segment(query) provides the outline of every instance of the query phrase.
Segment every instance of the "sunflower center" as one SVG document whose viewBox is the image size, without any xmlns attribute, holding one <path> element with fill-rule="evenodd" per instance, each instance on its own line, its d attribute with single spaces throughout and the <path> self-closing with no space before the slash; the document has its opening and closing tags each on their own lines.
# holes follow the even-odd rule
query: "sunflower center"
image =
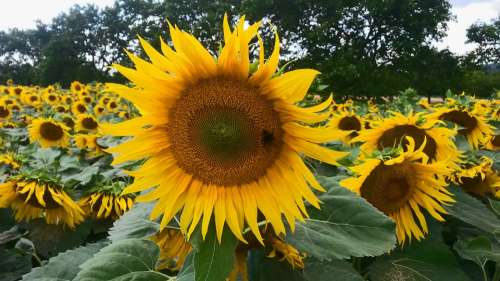
<svg viewBox="0 0 500 281">
<path fill-rule="evenodd" d="M 82 125 L 85 129 L 92 130 L 96 129 L 98 125 L 96 121 L 92 118 L 88 117 L 84 118 L 83 119 L 81 122 Z"/>
<path fill-rule="evenodd" d="M 263 96 L 258 88 L 249 85 L 244 82 L 219 77 L 199 81 L 187 86 L 170 111 L 168 131 L 172 145 L 171 150 L 180 167 L 195 178 L 205 183 L 226 186 L 240 185 L 256 181 L 263 176 L 279 155 L 283 144 L 282 139 L 283 135 L 279 114 L 274 109 L 272 103 Z"/>
<path fill-rule="evenodd" d="M 474 117 L 469 115 L 467 112 L 458 110 L 454 110 L 443 114 L 439 117 L 439 119 L 451 122 L 463 127 L 463 128 L 458 130 L 458 133 L 462 135 L 466 135 L 472 132 L 477 125 L 477 121 Z"/>
<path fill-rule="evenodd" d="M 361 186 L 361 196 L 378 209 L 386 214 L 390 214 L 406 204 L 411 197 L 415 188 L 415 181 L 413 178 L 414 172 L 411 166 L 403 163 L 389 166 L 382 164 L 378 165 L 369 175 Z"/>
<path fill-rule="evenodd" d="M 339 126 L 339 129 L 344 130 L 353 130 L 358 131 L 361 129 L 362 125 L 358 119 L 356 117 L 352 116 L 346 116 L 341 119 L 338 126 Z"/>
<path fill-rule="evenodd" d="M 34 96 L 31 96 L 30 99 L 31 102 L 34 102 L 38 100 L 38 97 Z"/>
<path fill-rule="evenodd" d="M 86 110 L 85 106 L 81 104 L 78 104 L 77 107 L 78 112 L 80 113 L 84 113 Z"/>
<path fill-rule="evenodd" d="M 75 123 L 72 118 L 68 117 L 64 117 L 62 121 L 63 121 L 63 122 L 67 127 L 72 128 L 74 127 Z"/>
<path fill-rule="evenodd" d="M 55 101 L 56 99 L 56 97 L 51 95 L 49 97 L 50 102 L 51 101 Z"/>
<path fill-rule="evenodd" d="M 4 118 L 8 116 L 9 116 L 9 111 L 6 107 L 2 106 L 0 106 L 0 118 Z"/>
<path fill-rule="evenodd" d="M 41 124 L 40 129 L 40 133 L 42 137 L 43 138 L 50 141 L 55 141 L 60 140 L 63 136 L 64 133 L 62 128 L 56 124 L 49 122 L 45 122 Z"/>
<path fill-rule="evenodd" d="M 414 139 L 416 148 L 420 148 L 424 141 L 425 138 L 426 144 L 423 151 L 430 159 L 435 159 L 437 147 L 437 145 L 434 139 L 426 134 L 425 130 L 412 125 L 400 125 L 393 128 L 386 130 L 378 140 L 378 148 L 381 150 L 386 147 L 393 147 L 398 145 L 401 143 L 403 146 L 403 148 L 406 152 L 406 147 L 408 144 L 408 140 L 404 137 L 409 136 Z"/>
</svg>

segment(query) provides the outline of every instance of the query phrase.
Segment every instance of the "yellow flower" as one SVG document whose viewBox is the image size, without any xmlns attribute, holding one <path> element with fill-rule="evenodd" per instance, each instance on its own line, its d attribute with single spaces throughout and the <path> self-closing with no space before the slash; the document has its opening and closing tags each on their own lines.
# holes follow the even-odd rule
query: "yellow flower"
<svg viewBox="0 0 500 281">
<path fill-rule="evenodd" d="M 135 182 L 124 190 L 125 194 L 151 189 L 137 197 L 139 201 L 158 201 L 151 213 L 151 220 L 163 215 L 160 226 L 164 229 L 175 214 L 180 214 L 180 229 L 189 236 L 200 223 L 201 233 L 205 237 L 212 217 L 214 216 L 217 236 L 220 242 L 225 224 L 243 242 L 242 231 L 247 225 L 261 242 L 258 220 L 268 220 L 277 234 L 285 234 L 284 217 L 293 231 L 296 219 L 303 220 L 306 215 L 304 199 L 319 208 L 319 202 L 311 188 L 324 191 L 302 160 L 303 155 L 331 164 L 347 154 L 323 147 L 318 144 L 339 138 L 337 132 L 328 127 L 311 127 L 306 125 L 325 121 L 329 116 L 330 101 L 308 108 L 301 108 L 294 105 L 304 98 L 310 85 L 318 72 L 310 69 L 300 69 L 280 75 L 275 74 L 279 59 L 279 41 L 276 34 L 275 46 L 270 58 L 265 61 L 263 43 L 259 38 L 260 53 L 257 71 L 249 74 L 249 42 L 256 37 L 260 23 L 254 23 L 244 30 L 245 20 L 241 18 L 235 29 L 231 31 L 226 17 L 223 24 L 225 43 L 217 60 L 191 35 L 171 25 L 170 31 L 175 51 L 161 41 L 162 55 L 141 38 L 141 43 L 152 64 L 129 53 L 136 69 L 116 65 L 115 68 L 135 84 L 134 88 L 116 84 L 107 85 L 111 91 L 132 102 L 143 116 L 117 124 L 103 124 L 103 133 L 110 135 L 135 137 L 106 151 L 115 154 L 114 165 L 131 160 L 148 158 L 142 167 L 128 173 L 135 178 Z"/>
<path fill-rule="evenodd" d="M 460 160 L 461 153 L 456 147 L 453 141 L 456 131 L 443 127 L 436 126 L 442 122 L 438 120 L 423 120 L 424 113 L 412 114 L 406 116 L 400 113 L 394 112 L 392 117 L 376 121 L 371 122 L 372 129 L 362 131 L 352 142 L 362 142 L 361 149 L 364 153 L 370 153 L 376 150 L 381 150 L 384 148 L 396 147 L 401 144 L 406 145 L 405 137 L 410 136 L 415 142 L 418 148 L 426 141 L 423 151 L 431 161 L 448 161 L 451 168 L 457 168 Z"/>
<path fill-rule="evenodd" d="M 106 107 L 109 112 L 116 112 L 114 111 L 118 108 L 118 104 L 116 100 L 112 99 L 107 103 Z"/>
<path fill-rule="evenodd" d="M 99 129 L 99 125 L 96 119 L 92 116 L 88 114 L 81 114 L 77 116 L 76 128 L 75 126 L 76 131 L 95 132 Z"/>
<path fill-rule="evenodd" d="M 14 169 L 16 169 L 20 168 L 20 164 L 19 161 L 16 160 L 15 155 L 13 152 L 8 152 L 0 155 L 0 163 L 7 165 L 8 165 Z"/>
<path fill-rule="evenodd" d="M 102 116 L 100 115 L 104 114 L 105 110 L 105 109 L 106 108 L 101 105 L 96 105 L 93 110 L 96 116 Z"/>
<path fill-rule="evenodd" d="M 6 105 L 2 104 L 0 106 L 0 119 L 5 120 L 9 119 L 11 115 L 11 113 L 9 109 L 8 109 Z"/>
<path fill-rule="evenodd" d="M 494 135 L 490 136 L 489 140 L 486 144 L 484 148 L 490 150 L 495 151 L 499 151 L 500 149 L 500 135 Z"/>
<path fill-rule="evenodd" d="M 73 81 L 70 86 L 70 89 L 72 93 L 77 94 L 81 92 L 85 89 L 85 86 L 78 81 Z"/>
<path fill-rule="evenodd" d="M 76 102 L 74 102 L 71 107 L 72 109 L 73 114 L 76 116 L 87 113 L 88 109 L 85 103 L 78 101 Z"/>
<path fill-rule="evenodd" d="M 489 136 L 493 134 L 493 129 L 491 125 L 489 125 L 483 116 L 464 110 L 452 108 L 442 108 L 433 113 L 427 116 L 430 119 L 432 119 L 448 121 L 454 123 L 459 126 L 458 134 L 465 135 L 470 145 L 475 149 L 484 144 L 488 141 Z"/>
<path fill-rule="evenodd" d="M 80 208 L 62 188 L 53 184 L 40 182 L 34 180 L 24 181 L 10 180 L 0 185 L 0 208 L 6 208 L 10 207 L 15 213 L 15 219 L 19 222 L 32 220 L 43 217 L 48 224 L 64 224 L 71 228 L 73 228 L 84 220 L 84 213 Z"/>
<path fill-rule="evenodd" d="M 86 214 L 96 219 L 108 219 L 116 220 L 133 206 L 134 202 L 133 198 L 126 195 L 122 196 L 109 193 L 101 192 L 96 192 L 82 198 L 79 202 L 79 206 L 84 210 Z"/>
<path fill-rule="evenodd" d="M 184 263 L 187 256 L 192 250 L 191 244 L 188 243 L 182 233 L 176 229 L 166 228 L 160 232 L 152 237 L 152 240 L 157 243 L 157 244 L 160 249 L 160 255 L 159 262 L 157 265 L 157 270 L 162 270 L 167 269 L 173 271 L 177 271 L 181 269 Z"/>
<path fill-rule="evenodd" d="M 500 198 L 500 176 L 492 169 L 493 165 L 493 161 L 490 157 L 483 156 L 479 161 L 479 163 L 465 163 L 463 168 L 457 171 L 454 176 L 453 182 L 459 185 L 467 192 L 483 198 L 488 193 Z"/>
<path fill-rule="evenodd" d="M 54 92 L 45 92 L 43 96 L 45 102 L 51 105 L 55 105 L 59 103 L 59 96 Z"/>
<path fill-rule="evenodd" d="M 362 132 L 364 125 L 364 120 L 359 116 L 358 116 L 353 112 L 346 111 L 342 111 L 339 113 L 334 115 L 334 116 L 330 122 L 332 128 L 345 132 L 343 135 L 342 140 L 344 143 L 349 144 L 352 138 L 358 135 L 361 130 Z"/>
<path fill-rule="evenodd" d="M 38 142 L 42 148 L 52 147 L 67 147 L 69 143 L 69 137 L 68 128 L 63 124 L 52 119 L 45 119 L 34 119 L 28 129 L 30 140 L 30 142 Z"/>
<path fill-rule="evenodd" d="M 419 149 L 415 150 L 415 141 L 410 137 L 406 137 L 408 143 L 406 150 L 401 152 L 398 157 L 383 161 L 379 159 L 368 159 L 360 165 L 351 168 L 353 172 L 360 176 L 345 179 L 341 181 L 340 185 L 352 190 L 364 198 L 379 210 L 394 219 L 396 223 L 396 232 L 399 243 L 404 244 L 407 239 L 414 237 L 418 240 L 422 239 L 428 231 L 427 224 L 421 209 L 425 209 L 431 216 L 440 221 L 445 221 L 441 214 L 447 214 L 442 205 L 455 202 L 446 188 L 447 184 L 444 177 L 450 172 L 445 161 L 428 163 L 428 157 L 424 152 L 426 145 L 425 140 Z M 415 216 L 418 220 L 419 224 L 417 224 Z"/>
</svg>

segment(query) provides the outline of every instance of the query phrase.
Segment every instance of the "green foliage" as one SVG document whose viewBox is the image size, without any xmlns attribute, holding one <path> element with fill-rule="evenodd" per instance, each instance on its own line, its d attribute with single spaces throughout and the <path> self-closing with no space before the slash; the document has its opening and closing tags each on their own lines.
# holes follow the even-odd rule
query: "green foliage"
<svg viewBox="0 0 500 281">
<path fill-rule="evenodd" d="M 330 280 L 331 277 L 334 276 L 336 281 L 364 281 L 363 277 L 354 269 L 352 264 L 341 260 L 333 260 L 326 262 L 321 262 L 314 260 L 308 259 L 303 272 L 305 280 L 310 281 L 317 281 Z"/>
<path fill-rule="evenodd" d="M 109 231 L 109 239 L 114 242 L 126 239 L 135 238 L 141 239 L 150 237 L 155 234 L 159 231 L 159 224 L 150 220 L 149 215 L 152 209 L 153 205 L 151 204 L 143 204 L 139 203 L 134 205 L 135 206 L 116 221 L 114 222 L 113 226 Z"/>
<path fill-rule="evenodd" d="M 321 260 L 342 259 L 351 257 L 376 256 L 389 251 L 395 246 L 396 240 L 394 232 L 395 226 L 394 222 L 369 204 L 362 198 L 350 191 L 339 186 L 335 178 L 320 178 L 323 186 L 328 189 L 327 193 L 320 196 L 322 203 L 321 210 L 310 209 L 310 218 L 303 223 L 298 222 L 294 233 L 287 236 L 287 240 L 300 250 L 309 253 L 314 257 Z"/>
</svg>

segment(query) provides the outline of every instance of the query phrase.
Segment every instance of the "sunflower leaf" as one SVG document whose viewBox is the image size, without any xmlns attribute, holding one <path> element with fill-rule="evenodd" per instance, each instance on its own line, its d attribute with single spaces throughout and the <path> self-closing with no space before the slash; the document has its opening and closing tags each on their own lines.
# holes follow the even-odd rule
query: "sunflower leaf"
<svg viewBox="0 0 500 281">
<path fill-rule="evenodd" d="M 363 277 L 354 269 L 352 264 L 341 260 L 333 260 L 325 262 L 321 262 L 317 260 L 308 259 L 306 262 L 303 273 L 306 280 L 309 281 L 322 281 L 331 280 L 331 277 L 334 276 L 336 281 L 364 281 Z"/>
<path fill-rule="evenodd" d="M 193 260 L 195 276 L 195 281 L 225 281 L 233 268 L 235 257 L 235 251 L 238 241 L 234 235 L 226 228 L 224 229 L 221 243 L 218 242 L 214 225 L 211 224 L 206 235 L 205 239 L 202 239 L 200 231 L 195 232 L 190 241 L 195 249 Z"/>
<path fill-rule="evenodd" d="M 5 281 L 12 281 L 19 280 L 22 275 L 30 271 L 32 266 L 31 261 L 31 255 L 25 255 L 20 253 L 14 249 L 0 249 L 0 280 Z"/>
<path fill-rule="evenodd" d="M 23 281 L 37 281 L 46 279 L 49 280 L 72 280 L 80 270 L 79 265 L 89 259 L 102 248 L 107 244 L 104 242 L 98 242 L 64 252 L 50 259 L 47 264 L 34 269 L 29 273 L 23 276 Z"/>
<path fill-rule="evenodd" d="M 423 240 L 425 241 L 411 243 L 403 248 L 394 251 L 389 255 L 380 256 L 369 268 L 368 274 L 371 280 L 376 281 L 413 280 L 418 281 L 438 281 L 443 280 L 466 281 L 470 280 L 460 268 L 456 258 L 451 250 L 443 243 L 432 240 Z"/>
<path fill-rule="evenodd" d="M 396 242 L 394 222 L 363 199 L 352 192 L 339 186 L 335 178 L 320 177 L 320 182 L 329 191 L 320 198 L 323 203 L 320 210 L 310 209 L 310 218 L 306 219 L 305 223 L 297 222 L 295 233 L 287 236 L 287 240 L 301 251 L 320 260 L 345 259 L 351 257 L 376 256 L 387 252 L 393 248 Z"/>
<path fill-rule="evenodd" d="M 153 206 L 153 204 L 136 203 L 132 209 L 127 212 L 116 221 L 114 223 L 112 227 L 109 232 L 109 239 L 114 242 L 126 239 L 133 238 L 147 238 L 153 235 L 159 231 L 159 224 L 150 220 L 149 215 Z"/>
<path fill-rule="evenodd" d="M 293 269 L 291 265 L 285 260 L 281 261 L 275 258 L 269 258 L 263 249 L 249 251 L 248 262 L 248 270 L 249 280 L 268 281 L 311 281 L 305 278 L 303 273 L 298 269 Z M 319 279 L 314 281 L 332 280 L 332 274 L 329 278 L 322 280 Z"/>
<path fill-rule="evenodd" d="M 88 260 L 80 266 L 81 270 L 76 276 L 75 281 L 106 281 L 110 280 L 119 281 L 131 280 L 138 281 L 160 281 L 169 280 L 169 277 L 159 272 L 155 271 L 155 267 L 159 257 L 159 248 L 153 241 L 142 239 L 125 239 L 112 244 L 102 249 L 92 258 Z"/>
<path fill-rule="evenodd" d="M 449 215 L 454 217 L 459 220 L 469 224 L 482 230 L 494 235 L 500 232 L 500 220 L 487 206 L 477 199 L 467 194 L 458 187 L 451 185 L 450 190 L 455 194 L 454 198 L 457 202 L 450 206 L 444 206 Z"/>
</svg>

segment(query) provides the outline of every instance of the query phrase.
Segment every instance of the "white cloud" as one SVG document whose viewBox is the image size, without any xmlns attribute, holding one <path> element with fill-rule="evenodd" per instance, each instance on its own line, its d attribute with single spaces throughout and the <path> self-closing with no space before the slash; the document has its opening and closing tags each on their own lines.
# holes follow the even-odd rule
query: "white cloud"
<svg viewBox="0 0 500 281">
<path fill-rule="evenodd" d="M 488 22 L 492 19 L 498 17 L 500 14 L 500 0 L 485 0 L 483 1 L 475 1 L 472 3 L 464 4 L 452 7 L 452 12 L 456 17 L 456 21 L 448 22 L 449 28 L 447 33 L 447 37 L 444 38 L 442 42 L 438 42 L 435 44 L 439 49 L 448 48 L 455 53 L 462 55 L 472 50 L 476 47 L 475 44 L 465 44 L 466 39 L 466 29 L 472 24 L 478 21 Z"/>
<path fill-rule="evenodd" d="M 114 0 L 9 0 L 7 1 L 2 1 L 0 12 L 0 30 L 7 30 L 11 28 L 18 28 L 22 29 L 33 28 L 37 25 L 35 23 L 38 18 L 43 22 L 48 23 L 54 17 L 63 12 L 68 11 L 70 7 L 76 4 L 84 5 L 89 4 L 94 4 L 101 7 L 113 5 Z"/>
</svg>

